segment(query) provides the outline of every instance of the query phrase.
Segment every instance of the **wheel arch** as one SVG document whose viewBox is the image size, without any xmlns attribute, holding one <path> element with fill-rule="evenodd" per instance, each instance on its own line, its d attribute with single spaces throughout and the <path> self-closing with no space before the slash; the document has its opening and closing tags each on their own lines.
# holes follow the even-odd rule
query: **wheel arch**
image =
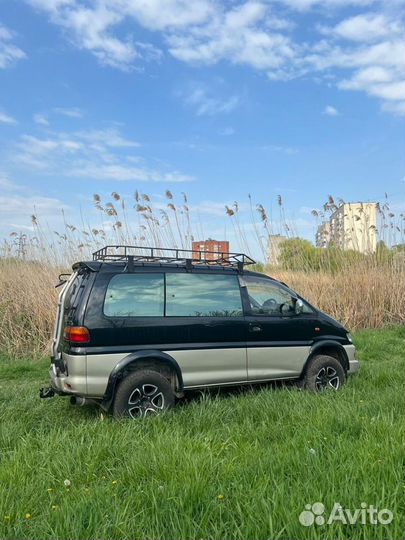
<svg viewBox="0 0 405 540">
<path fill-rule="evenodd" d="M 173 390 L 176 394 L 181 395 L 184 387 L 182 373 L 180 367 L 175 359 L 167 353 L 157 350 L 147 350 L 145 351 L 137 351 L 129 354 L 117 363 L 110 373 L 106 389 L 102 402 L 102 406 L 105 410 L 109 409 L 114 399 L 116 388 L 119 383 L 125 376 L 128 372 L 132 372 L 143 368 L 161 373 L 170 378 L 173 386 Z"/>
<path fill-rule="evenodd" d="M 331 340 L 325 340 L 317 342 L 311 347 L 310 352 L 301 372 L 301 378 L 305 375 L 306 371 L 311 360 L 316 356 L 321 355 L 325 355 L 330 356 L 338 360 L 341 364 L 346 374 L 349 369 L 349 360 L 346 352 L 342 344 L 337 341 Z"/>
</svg>

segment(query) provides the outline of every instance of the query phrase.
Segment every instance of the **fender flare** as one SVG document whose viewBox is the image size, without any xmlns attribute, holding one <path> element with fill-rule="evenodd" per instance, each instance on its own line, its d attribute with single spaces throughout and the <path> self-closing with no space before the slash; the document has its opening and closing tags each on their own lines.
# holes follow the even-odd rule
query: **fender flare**
<svg viewBox="0 0 405 540">
<path fill-rule="evenodd" d="M 349 368 L 349 360 L 346 351 L 341 343 L 337 341 L 333 340 L 325 339 L 327 340 L 321 340 L 316 342 L 311 346 L 309 354 L 307 360 L 306 360 L 301 373 L 301 377 L 303 376 L 311 359 L 317 354 L 319 350 L 325 347 L 335 348 L 339 353 L 344 362 L 343 368 L 347 371 Z"/>
<path fill-rule="evenodd" d="M 101 404 L 104 409 L 108 410 L 112 403 L 114 397 L 117 384 L 122 378 L 126 370 L 129 366 L 133 366 L 142 361 L 147 360 L 156 360 L 171 367 L 175 373 L 178 381 L 178 385 L 175 391 L 182 392 L 184 387 L 182 373 L 177 361 L 173 357 L 166 353 L 158 350 L 140 350 L 129 354 L 118 362 L 114 368 L 110 373 L 105 393 Z"/>
</svg>

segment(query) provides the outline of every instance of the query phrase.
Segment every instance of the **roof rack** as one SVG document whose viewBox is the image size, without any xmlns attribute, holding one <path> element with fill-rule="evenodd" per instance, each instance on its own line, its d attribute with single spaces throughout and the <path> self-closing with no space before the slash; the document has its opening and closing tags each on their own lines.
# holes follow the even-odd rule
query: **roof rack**
<svg viewBox="0 0 405 540">
<path fill-rule="evenodd" d="M 108 245 L 92 253 L 93 255 L 93 261 L 127 261 L 129 272 L 135 264 L 143 265 L 152 263 L 179 266 L 186 266 L 187 269 L 191 269 L 196 266 L 218 266 L 226 268 L 235 268 L 242 272 L 244 265 L 256 264 L 254 260 L 245 254 L 239 253 L 234 253 L 210 251 L 187 250 L 175 248 L 169 248 L 121 245 Z"/>
</svg>

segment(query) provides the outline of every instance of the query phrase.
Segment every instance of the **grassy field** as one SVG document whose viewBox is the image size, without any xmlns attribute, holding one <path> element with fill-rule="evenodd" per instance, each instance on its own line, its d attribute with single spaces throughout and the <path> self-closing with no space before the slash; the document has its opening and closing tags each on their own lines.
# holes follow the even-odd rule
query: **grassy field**
<svg viewBox="0 0 405 540">
<path fill-rule="evenodd" d="M 404 332 L 401 327 L 387 330 L 363 331 L 355 335 L 362 370 L 337 394 L 314 395 L 291 387 L 265 387 L 190 400 L 163 417 L 141 422 L 117 422 L 105 416 L 96 408 L 72 408 L 65 399 L 38 400 L 38 387 L 47 383 L 47 360 L 13 362 L 4 358 L 0 363 L 0 486 L 0 538 L 48 538 L 81 539 L 87 538 L 178 539 L 402 539 L 405 527 L 405 488 L 404 473 L 405 407 Z M 301 525 L 298 517 L 308 503 L 324 503 L 327 516 L 336 501 L 353 511 L 363 503 L 392 510 L 394 518 L 390 525 Z"/>
</svg>

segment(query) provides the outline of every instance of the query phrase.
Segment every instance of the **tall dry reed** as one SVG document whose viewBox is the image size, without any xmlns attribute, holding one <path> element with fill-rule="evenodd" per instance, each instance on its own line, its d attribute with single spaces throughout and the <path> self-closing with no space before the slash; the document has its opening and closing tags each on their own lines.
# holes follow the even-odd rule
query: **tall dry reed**
<svg viewBox="0 0 405 540">
<path fill-rule="evenodd" d="M 99 195 L 94 195 L 94 205 L 100 216 L 100 227 L 83 223 L 69 224 L 63 215 L 63 230 L 50 231 L 42 227 L 40 216 L 31 216 L 35 234 L 29 235 L 16 232 L 3 241 L 0 251 L 0 352 L 14 357 L 34 357 L 48 352 L 53 328 L 57 293 L 54 287 L 61 269 L 68 269 L 74 261 L 90 258 L 92 251 L 108 244 L 129 244 L 189 248 L 193 239 L 204 237 L 203 226 L 196 212 L 191 210 L 185 193 L 178 201 L 170 191 L 165 191 L 164 202 L 154 203 L 149 195 L 136 192 L 132 201 L 126 201 L 116 192 L 112 193 L 110 201 L 103 202 Z M 404 322 L 404 307 L 405 301 L 403 255 L 381 259 L 381 253 L 364 257 L 348 257 L 347 252 L 334 250 L 333 261 L 326 256 L 317 271 L 310 271 L 304 252 L 300 254 L 294 271 L 277 268 L 269 269 L 268 273 L 286 283 L 318 308 L 339 320 L 350 329 L 377 328 Z M 281 197 L 277 198 L 278 214 L 277 221 L 273 220 L 262 204 L 255 205 L 249 195 L 248 213 L 251 219 L 248 223 L 241 219 L 241 205 L 237 202 L 224 208 L 224 219 L 230 220 L 232 229 L 239 245 L 234 247 L 265 260 L 268 234 L 283 232 L 288 237 L 297 236 L 294 225 L 286 219 Z M 386 200 L 379 208 L 381 228 L 377 233 L 390 244 L 404 242 L 404 215 L 394 216 Z M 330 196 L 321 213 L 314 212 L 314 219 L 323 219 L 337 207 Z"/>
</svg>

